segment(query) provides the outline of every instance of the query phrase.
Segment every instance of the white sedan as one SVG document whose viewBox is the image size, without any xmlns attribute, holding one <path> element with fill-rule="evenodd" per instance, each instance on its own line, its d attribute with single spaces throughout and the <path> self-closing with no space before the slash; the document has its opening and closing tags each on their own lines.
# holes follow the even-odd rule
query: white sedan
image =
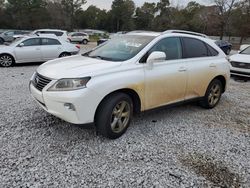
<svg viewBox="0 0 250 188">
<path fill-rule="evenodd" d="M 61 40 L 56 37 L 49 36 L 33 36 L 31 37 L 25 37 L 15 41 L 8 46 L 4 45 L 0 47 L 0 65 L 4 67 L 9 67 L 16 63 L 37 62 L 43 62 L 54 59 L 60 57 L 68 56 L 77 54 L 80 50 L 80 46 L 72 44 L 68 42 Z"/>
<path fill-rule="evenodd" d="M 250 46 L 249 46 L 242 51 L 237 54 L 233 55 L 230 57 L 231 71 L 231 75 L 241 76 L 245 77 L 249 77 L 250 79 Z"/>
</svg>

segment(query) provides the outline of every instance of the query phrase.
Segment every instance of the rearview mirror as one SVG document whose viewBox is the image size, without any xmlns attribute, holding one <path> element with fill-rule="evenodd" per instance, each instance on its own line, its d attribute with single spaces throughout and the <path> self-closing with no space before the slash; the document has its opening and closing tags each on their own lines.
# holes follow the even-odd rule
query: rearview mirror
<svg viewBox="0 0 250 188">
<path fill-rule="evenodd" d="M 21 43 L 17 46 L 19 47 L 23 47 L 24 45 L 24 43 Z"/>
<path fill-rule="evenodd" d="M 166 60 L 166 54 L 164 52 L 158 51 L 154 51 L 156 52 L 152 52 L 147 59 L 147 63 L 149 63 L 162 62 Z"/>
</svg>

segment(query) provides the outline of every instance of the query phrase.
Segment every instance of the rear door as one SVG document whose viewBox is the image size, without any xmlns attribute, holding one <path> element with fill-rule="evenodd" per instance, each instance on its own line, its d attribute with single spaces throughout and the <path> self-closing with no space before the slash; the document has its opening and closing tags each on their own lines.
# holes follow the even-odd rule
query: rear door
<svg viewBox="0 0 250 188">
<path fill-rule="evenodd" d="M 41 38 L 41 49 L 42 57 L 43 61 L 45 61 L 53 59 L 58 58 L 62 51 L 62 44 L 57 39 L 45 38 Z"/>
<path fill-rule="evenodd" d="M 16 60 L 19 62 L 40 62 L 42 61 L 41 46 L 40 42 L 40 38 L 30 38 L 32 39 L 27 39 L 20 43 L 23 43 L 23 47 L 22 45 L 21 47 L 19 43 L 15 48 L 15 52 Z"/>
<path fill-rule="evenodd" d="M 183 54 L 186 61 L 188 75 L 187 88 L 186 95 L 185 99 L 189 99 L 204 96 L 207 88 L 212 79 L 215 77 L 216 73 L 216 69 L 218 58 L 217 59 L 218 52 L 210 46 L 204 42 L 196 38 L 182 37 L 182 40 L 184 48 L 184 52 Z"/>
</svg>

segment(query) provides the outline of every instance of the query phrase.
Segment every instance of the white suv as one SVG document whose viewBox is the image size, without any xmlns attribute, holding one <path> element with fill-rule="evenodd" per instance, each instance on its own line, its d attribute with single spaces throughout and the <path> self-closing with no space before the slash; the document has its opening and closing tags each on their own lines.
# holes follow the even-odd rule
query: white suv
<svg viewBox="0 0 250 188">
<path fill-rule="evenodd" d="M 68 122 L 76 124 L 85 124 L 94 122 L 98 132 L 106 137 L 113 139 L 120 137 L 127 129 L 134 113 L 151 109 L 162 106 L 194 99 L 198 99 L 203 107 L 208 108 L 212 108 L 216 106 L 220 100 L 221 94 L 225 92 L 230 75 L 230 71 L 229 64 L 224 53 L 212 40 L 202 37 L 187 34 L 173 33 L 161 33 L 146 32 L 121 35 L 96 48 L 91 51 L 80 56 L 69 57 L 50 61 L 40 66 L 31 78 L 30 87 L 31 94 L 42 108 L 48 112 Z"/>
<path fill-rule="evenodd" d="M 89 35 L 85 33 L 81 32 L 73 32 L 68 34 L 68 38 L 70 42 L 79 42 L 77 43 L 87 44 L 89 41 Z"/>
</svg>

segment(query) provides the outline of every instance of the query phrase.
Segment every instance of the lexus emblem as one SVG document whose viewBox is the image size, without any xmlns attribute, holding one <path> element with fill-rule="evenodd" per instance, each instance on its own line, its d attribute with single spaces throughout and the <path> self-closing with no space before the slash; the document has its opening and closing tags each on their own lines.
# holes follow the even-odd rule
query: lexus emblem
<svg viewBox="0 0 250 188">
<path fill-rule="evenodd" d="M 39 82 L 39 78 L 37 76 L 35 79 L 36 84 L 37 83 Z"/>
</svg>

